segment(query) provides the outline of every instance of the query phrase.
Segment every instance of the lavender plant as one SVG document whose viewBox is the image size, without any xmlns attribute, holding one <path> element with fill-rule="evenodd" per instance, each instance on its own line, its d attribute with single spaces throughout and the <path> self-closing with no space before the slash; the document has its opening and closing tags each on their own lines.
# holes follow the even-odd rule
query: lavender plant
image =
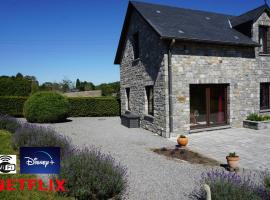
<svg viewBox="0 0 270 200">
<path fill-rule="evenodd" d="M 6 130 L 12 133 L 14 133 L 17 129 L 21 127 L 21 124 L 16 118 L 8 116 L 9 115 L 1 115 L 0 113 L 0 129 Z"/>
<path fill-rule="evenodd" d="M 45 146 L 54 147 L 60 147 L 61 149 L 61 156 L 67 155 L 71 153 L 73 150 L 73 148 L 71 144 L 70 138 L 69 138 L 58 133 L 51 128 L 48 128 L 34 125 L 32 124 L 26 123 L 16 130 L 14 136 L 13 134 L 12 143 L 14 148 L 17 149 L 22 146 L 27 147 L 47 147 Z"/>
<path fill-rule="evenodd" d="M 59 178 L 66 180 L 66 187 L 67 191 L 64 195 L 72 196 L 79 200 L 90 199 L 108 199 L 112 198 L 116 199 L 121 197 L 125 190 L 127 186 L 126 172 L 126 168 L 123 167 L 118 163 L 109 155 L 103 154 L 97 148 L 91 147 L 93 148 L 85 148 L 81 150 L 77 150 L 71 155 L 65 158 L 63 161 Z"/>
<path fill-rule="evenodd" d="M 194 189 L 190 196 L 193 199 L 205 199 L 205 193 L 201 186 L 204 184 L 208 184 L 210 186 L 211 190 L 212 199 L 217 200 L 270 200 L 269 193 L 259 173 L 251 173 L 241 175 L 233 172 L 229 172 L 222 170 L 211 170 L 211 171 L 203 173 L 199 182 L 199 187 Z"/>
</svg>

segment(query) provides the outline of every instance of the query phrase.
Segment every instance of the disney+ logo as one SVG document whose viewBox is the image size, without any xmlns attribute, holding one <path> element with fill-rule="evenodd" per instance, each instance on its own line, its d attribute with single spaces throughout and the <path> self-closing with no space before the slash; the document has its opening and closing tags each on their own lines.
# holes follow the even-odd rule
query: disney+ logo
<svg viewBox="0 0 270 200">
<path fill-rule="evenodd" d="M 58 147 L 21 147 L 20 150 L 20 161 L 21 173 L 24 174 L 59 174 L 60 170 L 60 148 Z"/>
</svg>

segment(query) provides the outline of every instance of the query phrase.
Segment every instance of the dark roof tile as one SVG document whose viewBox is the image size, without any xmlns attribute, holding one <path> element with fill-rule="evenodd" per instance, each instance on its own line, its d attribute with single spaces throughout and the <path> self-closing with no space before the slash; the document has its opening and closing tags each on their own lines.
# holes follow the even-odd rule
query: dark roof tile
<svg viewBox="0 0 270 200">
<path fill-rule="evenodd" d="M 172 38 L 185 40 L 204 41 L 222 43 L 226 44 L 245 45 L 250 46 L 258 44 L 254 42 L 251 39 L 234 29 L 230 27 L 230 23 L 229 20 L 234 16 L 228 15 L 202 11 L 187 9 L 173 7 L 160 5 L 145 3 L 132 1 L 131 3 L 136 9 L 144 18 L 158 33 L 161 37 L 166 38 Z"/>
</svg>

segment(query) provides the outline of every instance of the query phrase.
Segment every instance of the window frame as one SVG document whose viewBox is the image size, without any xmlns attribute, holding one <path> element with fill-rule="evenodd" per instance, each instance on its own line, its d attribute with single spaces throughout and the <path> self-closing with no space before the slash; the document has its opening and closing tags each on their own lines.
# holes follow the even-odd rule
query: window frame
<svg viewBox="0 0 270 200">
<path fill-rule="evenodd" d="M 154 116 L 154 86 L 152 85 L 147 85 L 149 86 L 145 86 L 146 100 L 146 113 L 151 116 Z"/>
<path fill-rule="evenodd" d="M 260 110 L 269 110 L 270 108 L 270 82 L 266 82 L 264 83 L 260 83 Z"/>
</svg>

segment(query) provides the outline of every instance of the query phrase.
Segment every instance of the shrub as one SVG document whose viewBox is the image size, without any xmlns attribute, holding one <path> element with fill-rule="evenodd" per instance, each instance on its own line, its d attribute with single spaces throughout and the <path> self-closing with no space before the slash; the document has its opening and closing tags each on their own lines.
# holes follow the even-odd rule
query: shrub
<svg viewBox="0 0 270 200">
<path fill-rule="evenodd" d="M 265 186 L 259 175 L 254 173 L 250 173 L 242 176 L 238 174 L 229 172 L 225 172 L 224 170 L 213 170 L 202 174 L 202 177 L 200 181 L 200 188 L 196 188 L 191 194 L 190 197 L 193 199 L 205 199 L 206 193 L 201 187 L 204 184 L 208 184 L 211 189 L 211 195 L 212 199 L 219 200 L 262 200 L 262 199 L 266 200 L 270 200 L 269 192 Z"/>
<path fill-rule="evenodd" d="M 31 92 L 31 87 L 32 81 L 25 78 L 19 77 L 0 77 L 0 88 L 1 88 L 0 92 L 0 96 L 29 96 Z"/>
<path fill-rule="evenodd" d="M 116 98 L 108 97 L 76 97 L 72 98 L 68 98 L 68 99 L 70 103 L 70 116 L 75 117 L 87 117 L 106 116 L 119 116 L 120 112 L 120 106 L 119 102 Z"/>
<path fill-rule="evenodd" d="M 120 165 L 109 155 L 102 154 L 99 150 L 93 148 L 89 149 L 85 148 L 81 150 L 78 150 L 73 154 L 63 160 L 59 177 L 61 179 L 66 179 L 66 184 L 67 194 L 74 197 L 79 200 L 90 199 L 108 199 L 114 197 L 120 197 L 125 190 L 127 185 L 126 174 L 126 169 Z"/>
<path fill-rule="evenodd" d="M 61 155 L 63 156 L 72 153 L 73 149 L 70 138 L 67 137 L 57 133 L 57 132 L 50 128 L 33 125 L 34 124 L 25 123 L 19 128 L 18 128 L 13 136 L 12 141 L 13 148 L 16 149 L 23 146 L 26 147 L 60 147 L 61 149 Z"/>
<path fill-rule="evenodd" d="M 26 118 L 28 122 L 47 123 L 51 123 L 65 121 L 68 116 L 69 106 L 69 104 L 66 98 L 61 95 L 61 94 L 53 92 L 39 92 L 34 94 L 30 97 L 28 99 L 25 103 L 23 111 Z"/>
<path fill-rule="evenodd" d="M 21 124 L 16 118 L 10 117 L 7 115 L 0 115 L 0 131 L 1 129 L 3 130 L 7 130 L 11 133 L 15 133 L 16 130 L 21 127 Z"/>
<path fill-rule="evenodd" d="M 24 104 L 27 99 L 27 97 L 10 97 L 4 96 L 6 97 L 0 96 L 0 112 L 1 114 L 5 114 L 10 115 L 16 117 L 22 117 L 23 115 L 23 108 Z"/>
<path fill-rule="evenodd" d="M 262 115 L 259 115 L 255 113 L 250 114 L 247 118 L 247 120 L 254 121 L 269 121 L 270 120 L 270 116 L 264 115 L 266 116 Z"/>
</svg>

